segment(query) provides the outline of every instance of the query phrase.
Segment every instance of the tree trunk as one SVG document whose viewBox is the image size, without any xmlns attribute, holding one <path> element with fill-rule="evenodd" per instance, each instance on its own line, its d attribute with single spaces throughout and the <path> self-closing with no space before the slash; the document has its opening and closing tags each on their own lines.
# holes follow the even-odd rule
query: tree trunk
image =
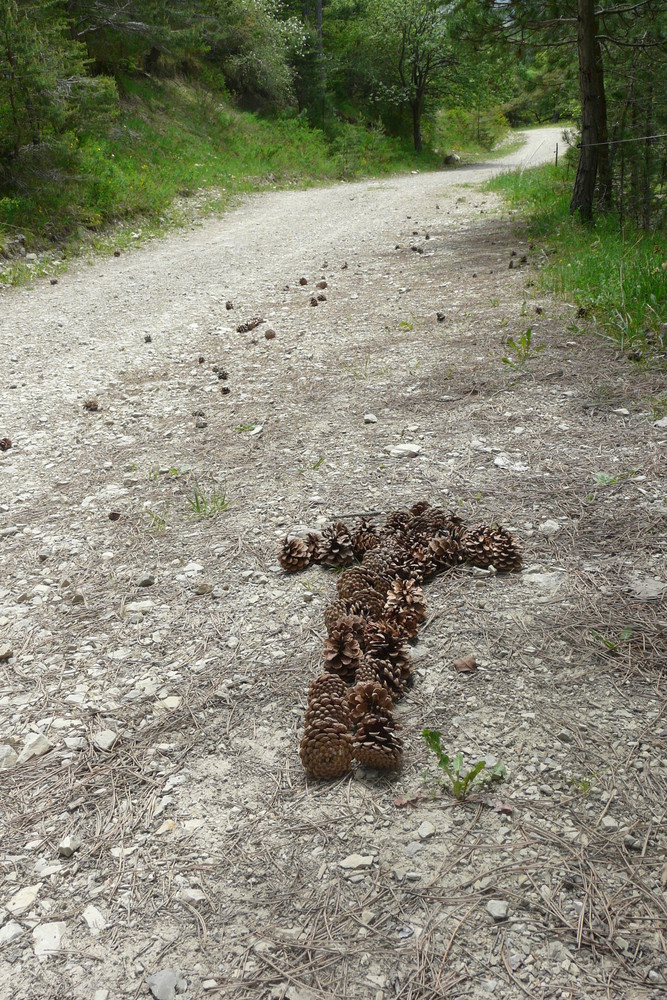
<svg viewBox="0 0 667 1000">
<path fill-rule="evenodd" d="M 592 220 L 593 204 L 598 165 L 600 109 L 600 102 L 598 90 L 598 75 L 596 71 L 596 22 L 594 0 L 578 0 L 578 40 L 579 80 L 582 115 L 582 125 L 580 157 L 570 207 L 571 215 L 578 211 L 583 220 Z"/>
<path fill-rule="evenodd" d="M 324 96 L 325 82 L 325 67 L 323 43 L 323 12 L 322 8 L 323 0 L 316 0 L 316 21 L 317 43 L 317 49 L 319 70 L 320 82 Z"/>
<path fill-rule="evenodd" d="M 600 145 L 598 149 L 598 206 L 602 211 L 611 209 L 613 192 L 612 181 L 612 169 L 610 151 L 610 146 L 608 142 L 607 109 L 602 52 L 600 41 L 596 37 L 595 44 L 596 56 L 595 65 L 599 107 L 599 127 L 598 132 Z"/>
<path fill-rule="evenodd" d="M 419 96 L 411 103 L 413 126 L 413 139 L 415 151 L 421 152 L 423 147 L 421 127 L 422 109 L 422 101 Z"/>
</svg>

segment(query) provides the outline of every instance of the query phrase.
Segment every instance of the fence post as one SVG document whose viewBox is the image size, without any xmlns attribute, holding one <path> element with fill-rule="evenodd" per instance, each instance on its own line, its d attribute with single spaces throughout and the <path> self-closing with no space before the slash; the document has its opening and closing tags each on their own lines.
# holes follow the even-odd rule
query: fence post
<svg viewBox="0 0 667 1000">
<path fill-rule="evenodd" d="M 559 145 L 557 141 L 555 149 L 555 165 L 557 168 L 558 164 L 558 161 Z"/>
</svg>

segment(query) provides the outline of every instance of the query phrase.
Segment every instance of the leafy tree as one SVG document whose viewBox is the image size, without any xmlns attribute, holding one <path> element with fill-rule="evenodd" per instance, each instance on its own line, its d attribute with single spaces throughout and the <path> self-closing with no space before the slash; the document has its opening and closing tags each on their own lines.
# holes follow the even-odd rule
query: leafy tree
<svg viewBox="0 0 667 1000">
<path fill-rule="evenodd" d="M 22 145 L 28 142 L 38 144 L 46 138 L 78 127 L 84 119 L 92 120 L 98 115 L 108 111 L 115 98 L 115 91 L 110 81 L 87 76 L 84 48 L 69 37 L 63 2 L 59 0 L 5 0 L 0 9 L 0 159 L 17 155 Z"/>
<path fill-rule="evenodd" d="M 413 140 L 416 151 L 421 151 L 423 145 L 422 132 L 422 120 L 427 99 L 437 91 L 445 76 L 445 72 L 454 62 L 448 31 L 448 18 L 453 5 L 440 3 L 435 0 L 371 0 L 368 11 L 370 20 L 376 24 L 371 31 L 371 41 L 376 43 L 386 60 L 390 72 L 389 81 L 384 87 L 385 97 L 397 104 L 407 104 L 411 111 Z"/>
</svg>

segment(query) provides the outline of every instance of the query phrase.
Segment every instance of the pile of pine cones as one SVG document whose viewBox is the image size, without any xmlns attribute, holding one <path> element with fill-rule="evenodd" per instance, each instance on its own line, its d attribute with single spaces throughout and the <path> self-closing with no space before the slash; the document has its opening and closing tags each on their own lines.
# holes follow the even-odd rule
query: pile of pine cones
<svg viewBox="0 0 667 1000">
<path fill-rule="evenodd" d="M 277 557 L 286 572 L 302 570 L 313 562 L 332 567 L 349 567 L 337 576 L 337 599 L 326 609 L 324 618 L 328 636 L 323 649 L 323 671 L 310 685 L 300 757 L 307 772 L 317 778 L 336 778 L 348 772 L 354 760 L 370 767 L 392 769 L 399 767 L 403 748 L 391 710 L 410 680 L 411 670 L 407 640 L 414 637 L 427 614 L 422 584 L 437 573 L 466 562 L 485 569 L 492 564 L 499 573 L 520 569 L 521 555 L 513 535 L 497 525 L 466 530 L 460 518 L 422 500 L 409 509 L 392 512 L 380 528 L 362 517 L 351 531 L 343 522 L 336 522 L 319 534 L 313 533 L 304 538 L 284 538 Z"/>
</svg>

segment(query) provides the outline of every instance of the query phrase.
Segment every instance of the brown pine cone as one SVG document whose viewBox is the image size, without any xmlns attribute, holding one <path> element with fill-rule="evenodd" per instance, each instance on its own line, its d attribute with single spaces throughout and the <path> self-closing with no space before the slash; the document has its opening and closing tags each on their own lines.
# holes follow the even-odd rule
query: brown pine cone
<svg viewBox="0 0 667 1000">
<path fill-rule="evenodd" d="M 342 572 L 338 577 L 336 581 L 336 586 L 340 599 L 344 601 L 349 601 L 354 599 L 358 591 L 367 589 L 368 585 L 367 576 L 361 567 L 353 567 Z"/>
<path fill-rule="evenodd" d="M 325 694 L 335 697 L 341 698 L 346 694 L 347 688 L 341 677 L 331 673 L 323 673 L 316 676 L 310 684 L 308 690 L 308 703 Z"/>
<path fill-rule="evenodd" d="M 358 559 L 362 559 L 365 553 L 375 548 L 379 545 L 379 540 L 377 531 L 370 521 L 364 518 L 358 520 L 352 533 L 352 540 L 355 557 Z"/>
<path fill-rule="evenodd" d="M 377 620 L 383 617 L 383 613 L 385 602 L 384 597 L 376 591 L 371 589 L 365 589 L 356 593 L 353 600 L 348 603 L 348 610 L 350 614 L 363 618 L 367 621 L 372 620 Z"/>
<path fill-rule="evenodd" d="M 319 564 L 320 560 L 322 541 L 322 537 L 319 533 L 313 532 L 307 533 L 307 535 L 305 540 L 309 550 L 312 562 Z"/>
<path fill-rule="evenodd" d="M 337 522 L 322 531 L 319 561 L 324 566 L 348 566 L 354 564 L 354 554 L 352 540 L 346 525 L 342 522 Z"/>
<path fill-rule="evenodd" d="M 451 535 L 446 531 L 442 531 L 434 536 L 429 543 L 429 550 L 438 567 L 444 569 L 459 565 L 465 561 L 465 554 L 460 541 Z"/>
<path fill-rule="evenodd" d="M 287 572 L 291 573 L 296 572 L 305 568 L 310 564 L 311 558 L 308 546 L 302 539 L 286 537 L 283 541 L 278 552 L 278 557 L 281 567 Z"/>
<path fill-rule="evenodd" d="M 480 526 L 466 533 L 463 539 L 463 550 L 467 562 L 480 568 L 487 568 L 492 564 L 495 552 L 492 537 L 493 529 L 489 526 Z"/>
<path fill-rule="evenodd" d="M 358 725 L 353 742 L 353 754 L 356 760 L 364 766 L 385 769 L 395 769 L 399 767 L 402 755 L 402 741 L 396 734 L 393 719 L 380 716 L 367 715 Z"/>
<path fill-rule="evenodd" d="M 362 659 L 362 651 L 353 631 L 344 627 L 339 629 L 332 630 L 331 636 L 326 640 L 323 652 L 325 670 L 340 675 L 345 681 L 354 679 L 357 667 Z"/>
<path fill-rule="evenodd" d="M 389 591 L 385 605 L 385 618 L 398 629 L 400 633 L 408 637 L 412 637 L 416 635 L 420 624 L 426 619 L 426 604 L 422 589 L 413 581 L 396 580 Z"/>
<path fill-rule="evenodd" d="M 352 738 L 345 723 L 328 719 L 315 722 L 306 728 L 300 746 L 300 757 L 306 771 L 314 778 L 330 779 L 342 776 L 350 769 L 352 757 Z"/>
<path fill-rule="evenodd" d="M 0 451 L 5 452 L 12 448 L 12 441 L 7 437 L 3 437 L 5 438 L 0 439 Z"/>
<path fill-rule="evenodd" d="M 422 515 L 431 510 L 431 506 L 429 502 L 425 500 L 421 500 L 423 501 L 419 501 L 409 508 L 409 512 L 413 517 L 417 517 Z"/>
<path fill-rule="evenodd" d="M 505 529 L 500 526 L 495 526 L 491 534 L 491 542 L 493 546 L 493 565 L 498 572 L 507 572 L 520 569 L 522 562 L 522 555 L 516 539 Z"/>
<path fill-rule="evenodd" d="M 346 603 L 340 600 L 336 600 L 326 607 L 324 614 L 324 622 L 329 636 L 333 629 L 337 627 L 339 621 L 347 616 L 348 612 Z"/>
<path fill-rule="evenodd" d="M 370 715 L 390 717 L 392 712 L 393 704 L 391 696 L 385 687 L 377 681 L 371 680 L 364 682 L 357 682 L 347 693 L 347 703 L 350 721 L 354 724 L 360 723 L 364 716 Z"/>
<path fill-rule="evenodd" d="M 326 693 L 321 693 L 315 698 L 310 700 L 305 715 L 305 727 L 308 728 L 315 723 L 329 719 L 344 724 L 348 729 L 350 725 L 349 706 L 346 697 L 341 697 Z"/>
<path fill-rule="evenodd" d="M 412 667 L 407 656 L 402 657 L 393 662 L 389 659 L 384 659 L 366 656 L 362 665 L 358 668 L 356 676 L 357 681 L 376 680 L 385 687 L 394 701 L 400 698 L 407 685 L 412 673 Z"/>
</svg>

